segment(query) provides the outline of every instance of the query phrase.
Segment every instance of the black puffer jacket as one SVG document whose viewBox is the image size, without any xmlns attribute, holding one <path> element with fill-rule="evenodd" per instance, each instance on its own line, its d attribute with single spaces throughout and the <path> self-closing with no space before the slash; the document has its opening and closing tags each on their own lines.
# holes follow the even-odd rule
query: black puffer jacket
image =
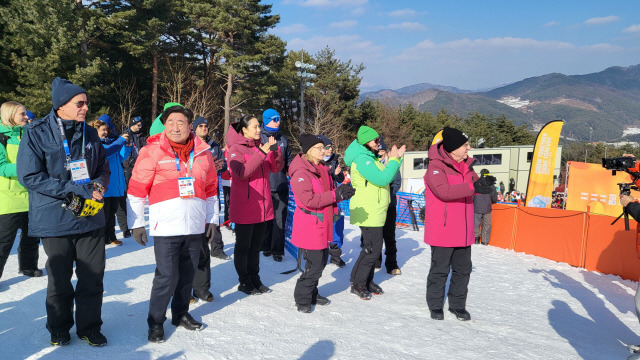
<svg viewBox="0 0 640 360">
<path fill-rule="evenodd" d="M 271 192 L 289 192 L 287 176 L 289 165 L 293 159 L 290 149 L 289 142 L 287 138 L 279 132 L 272 132 L 265 130 L 263 123 L 261 126 L 261 144 L 267 143 L 269 137 L 273 136 L 277 143 L 281 151 L 284 162 L 284 168 L 279 173 L 270 173 Z"/>
</svg>

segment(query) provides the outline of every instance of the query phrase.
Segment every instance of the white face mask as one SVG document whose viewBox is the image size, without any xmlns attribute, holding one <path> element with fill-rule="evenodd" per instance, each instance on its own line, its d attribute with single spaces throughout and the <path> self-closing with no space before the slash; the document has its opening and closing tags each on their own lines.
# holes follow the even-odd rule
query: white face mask
<svg viewBox="0 0 640 360">
<path fill-rule="evenodd" d="M 330 156 L 325 156 L 323 157 L 324 161 L 329 161 L 332 155 L 328 155 Z"/>
</svg>

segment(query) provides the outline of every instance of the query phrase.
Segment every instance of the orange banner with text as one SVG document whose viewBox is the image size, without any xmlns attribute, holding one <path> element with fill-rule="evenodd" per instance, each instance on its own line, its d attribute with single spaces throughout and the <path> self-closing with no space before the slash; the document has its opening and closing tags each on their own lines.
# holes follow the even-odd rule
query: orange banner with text
<svg viewBox="0 0 640 360">
<path fill-rule="evenodd" d="M 564 122 L 561 120 L 555 120 L 546 124 L 540 131 L 536 139 L 532 159 L 528 182 L 526 198 L 527 202 L 526 206 L 540 208 L 550 208 L 553 189 L 553 178 L 559 139 Z"/>
<path fill-rule="evenodd" d="M 567 163 L 569 171 L 567 189 L 566 210 L 585 211 L 589 210 L 590 213 L 618 217 L 622 212 L 622 207 L 619 202 L 619 188 L 618 183 L 626 183 L 632 180 L 631 176 L 627 173 L 618 171 L 614 177 L 612 171 L 604 169 L 601 164 L 594 164 L 571 161 Z M 640 192 L 636 191 L 632 191 L 631 195 L 635 198 L 640 197 Z"/>
</svg>

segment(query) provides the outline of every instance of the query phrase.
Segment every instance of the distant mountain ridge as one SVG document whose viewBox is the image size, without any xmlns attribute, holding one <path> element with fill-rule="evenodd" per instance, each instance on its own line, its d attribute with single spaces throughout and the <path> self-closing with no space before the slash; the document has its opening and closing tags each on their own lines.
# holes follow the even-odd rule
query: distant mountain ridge
<svg viewBox="0 0 640 360">
<path fill-rule="evenodd" d="M 416 108 L 436 113 L 442 109 L 460 116 L 475 112 L 496 116 L 503 114 L 517 124 L 539 125 L 555 119 L 565 119 L 564 136 L 587 140 L 612 140 L 621 138 L 624 130 L 631 128 L 640 128 L 640 65 L 626 67 L 613 66 L 597 73 L 581 75 L 567 75 L 555 73 L 529 78 L 484 92 L 472 92 L 452 87 L 425 83 L 408 86 L 397 90 L 383 90 L 361 94 L 361 98 L 374 99 L 391 106 L 412 104 Z"/>
</svg>

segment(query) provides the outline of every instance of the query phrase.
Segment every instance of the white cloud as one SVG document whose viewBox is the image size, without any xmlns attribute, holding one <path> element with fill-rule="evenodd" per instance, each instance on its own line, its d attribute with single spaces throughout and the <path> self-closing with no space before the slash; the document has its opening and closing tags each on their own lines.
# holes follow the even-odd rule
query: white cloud
<svg viewBox="0 0 640 360">
<path fill-rule="evenodd" d="M 383 57 L 383 46 L 374 44 L 373 41 L 365 40 L 358 35 L 342 35 L 338 36 L 317 36 L 306 39 L 296 38 L 287 41 L 287 48 L 291 50 L 298 50 L 303 49 L 313 54 L 328 46 L 330 48 L 336 52 L 336 56 L 343 60 L 351 60 L 355 63 L 372 63 Z"/>
<path fill-rule="evenodd" d="M 350 11 L 353 16 L 360 16 L 364 14 L 366 10 L 365 7 L 361 6 L 359 7 L 357 7 Z"/>
<path fill-rule="evenodd" d="M 549 22 L 544 24 L 543 27 L 551 27 L 560 25 L 560 22 L 555 21 L 551 21 Z"/>
<path fill-rule="evenodd" d="M 306 25 L 298 23 L 299 24 L 294 24 L 280 27 L 276 26 L 276 27 L 273 31 L 274 33 L 283 35 L 290 34 L 303 33 L 309 31 L 309 29 Z"/>
<path fill-rule="evenodd" d="M 401 23 L 391 24 L 384 26 L 379 26 L 376 28 L 381 29 L 396 29 L 410 31 L 422 31 L 427 29 L 428 28 L 424 25 L 417 22 L 403 22 Z"/>
<path fill-rule="evenodd" d="M 357 25 L 359 23 L 355 20 L 345 20 L 345 21 L 330 23 L 328 26 L 328 27 L 333 28 L 343 28 L 341 29 L 353 27 Z"/>
<path fill-rule="evenodd" d="M 638 25 L 633 25 L 628 27 L 623 30 L 623 32 L 628 33 L 640 33 L 640 24 L 636 24 Z"/>
<path fill-rule="evenodd" d="M 589 25 L 601 25 L 611 23 L 619 20 L 619 17 L 611 15 L 612 16 L 600 17 L 596 17 L 588 19 L 584 22 L 584 24 Z"/>
<path fill-rule="evenodd" d="M 281 4 L 290 4 L 307 7 L 322 7 L 326 8 L 345 7 L 358 7 L 367 4 L 369 0 L 284 0 Z"/>
<path fill-rule="evenodd" d="M 388 15 L 391 17 L 406 18 L 410 17 L 414 17 L 420 14 L 426 14 L 426 12 L 423 12 L 419 13 L 416 11 L 412 9 L 408 8 L 404 9 L 391 11 Z"/>
</svg>

